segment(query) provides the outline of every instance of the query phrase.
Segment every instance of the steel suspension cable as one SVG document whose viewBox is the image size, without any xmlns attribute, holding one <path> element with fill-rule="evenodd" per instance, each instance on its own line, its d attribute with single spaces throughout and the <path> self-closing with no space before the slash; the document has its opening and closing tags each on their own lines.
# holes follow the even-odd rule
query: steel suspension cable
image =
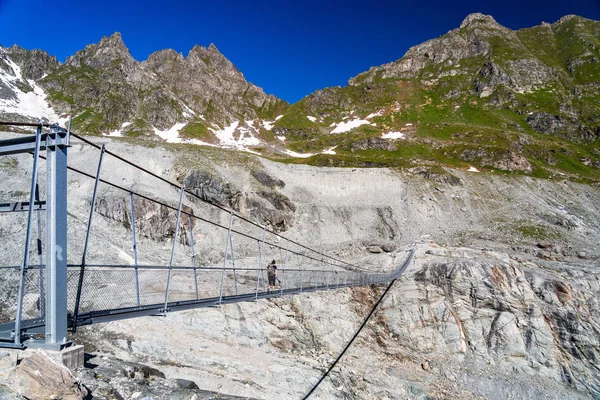
<svg viewBox="0 0 600 400">
<path fill-rule="evenodd" d="M 161 181 L 179 189 L 179 185 L 164 178 L 108 150 L 105 150 L 106 153 L 131 166 L 152 176 Z M 210 202 L 193 192 L 186 190 L 184 191 L 205 203 L 206 203 L 226 212 L 231 213 L 241 220 L 262 229 L 264 227 L 220 205 Z M 302 244 L 287 238 L 271 230 L 266 230 L 270 233 L 281 238 L 286 240 L 300 247 L 333 260 L 358 269 L 359 267 L 308 247 Z M 88 140 L 81 136 L 71 132 L 72 136 L 98 149 L 102 147 Z"/>
<path fill-rule="evenodd" d="M 390 283 L 384 292 L 379 299 L 375 304 L 359 328 L 355 333 L 352 338 L 348 343 L 343 350 L 329 368 L 322 376 L 319 380 L 303 398 L 303 400 L 306 400 L 317 388 L 333 369 L 353 343 L 367 323 L 394 283 L 395 283 L 396 279 L 393 279 Z"/>
</svg>

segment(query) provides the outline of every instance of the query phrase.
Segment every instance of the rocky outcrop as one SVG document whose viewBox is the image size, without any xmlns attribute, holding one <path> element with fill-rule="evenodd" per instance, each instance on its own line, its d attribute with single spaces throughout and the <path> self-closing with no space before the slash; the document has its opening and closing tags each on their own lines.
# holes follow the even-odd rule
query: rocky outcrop
<svg viewBox="0 0 600 400">
<path fill-rule="evenodd" d="M 27 50 L 15 45 L 14 45 L 6 49 L 6 52 L 10 57 L 21 69 L 24 78 L 28 79 L 37 80 L 54 71 L 60 65 L 55 56 L 52 56 L 41 50 Z"/>
<path fill-rule="evenodd" d="M 396 296 L 403 305 L 403 313 L 392 309 L 386 311 L 391 330 L 404 345 L 416 349 L 417 342 L 424 358 L 446 354 L 456 359 L 490 363 L 525 374 L 534 374 L 547 377 L 589 392 L 594 396 L 600 395 L 600 375 L 594 365 L 600 354 L 596 334 L 582 336 L 582 332 L 597 332 L 600 327 L 600 315 L 595 304 L 600 287 L 596 279 L 586 279 L 583 274 L 578 278 L 566 278 L 556 274 L 542 274 L 533 264 L 503 261 L 475 261 L 473 252 L 450 252 L 438 249 L 429 250 L 430 258 L 414 276 L 416 286 Z M 433 345 L 426 350 L 423 346 L 424 341 Z M 454 261 L 436 261 L 449 257 Z M 418 299 L 412 296 L 419 292 Z M 445 332 L 442 339 L 439 332 Z"/>
<path fill-rule="evenodd" d="M 595 142 L 600 136 L 600 132 L 589 128 L 583 125 L 575 123 L 564 117 L 559 115 L 555 115 L 548 113 L 540 112 L 538 113 L 533 113 L 527 117 L 526 121 L 529 126 L 539 132 L 547 134 L 554 134 L 579 142 Z"/>
<path fill-rule="evenodd" d="M 73 400 L 81 400 L 87 398 L 88 390 L 80 384 L 66 367 L 52 358 L 42 350 L 38 350 L 29 354 L 16 365 L 6 370 L 0 370 L 0 395 L 4 398 L 22 398 L 36 400 L 56 399 Z M 0 363 L 2 358 L 11 357 L 0 353 Z"/>
<path fill-rule="evenodd" d="M 229 207 L 256 222 L 278 232 L 282 232 L 290 228 L 293 224 L 294 214 L 296 210 L 295 204 L 286 196 L 277 191 L 285 187 L 285 182 L 274 178 L 264 171 L 256 170 L 250 174 L 262 185 L 267 187 L 271 190 L 260 190 L 250 193 L 244 193 L 232 187 L 230 183 L 211 173 L 193 168 L 183 178 L 187 189 L 192 190 L 201 200 Z"/>
<path fill-rule="evenodd" d="M 194 193 L 203 200 L 212 203 L 218 204 L 224 206 L 233 206 L 241 193 L 231 187 L 230 183 L 222 180 L 221 178 L 205 171 L 196 169 L 193 169 L 188 172 L 183 180 L 186 188 Z"/>
<path fill-rule="evenodd" d="M 285 186 L 285 182 L 281 180 L 271 176 L 267 171 L 254 169 L 250 171 L 250 172 L 253 177 L 261 184 L 267 187 L 272 188 L 278 188 L 283 189 Z"/>
<path fill-rule="evenodd" d="M 240 399 L 253 400 L 247 397 L 232 396 L 222 392 L 215 392 L 200 390 L 195 382 L 184 379 L 168 379 L 160 370 L 143 364 L 123 361 L 114 358 L 98 357 L 91 358 L 87 368 L 78 371 L 77 375 L 83 384 L 89 389 L 91 396 L 95 399 L 108 400 L 118 398 L 149 398 L 159 400 L 182 399 L 211 400 L 215 399 L 232 400 Z"/>
<path fill-rule="evenodd" d="M 350 148 L 352 152 L 359 150 L 366 150 L 370 149 L 377 150 L 393 151 L 397 150 L 397 146 L 395 145 L 393 141 L 386 139 L 375 137 L 371 137 L 371 138 L 359 140 L 351 143 Z"/>
<path fill-rule="evenodd" d="M 161 242 L 173 238 L 176 230 L 177 214 L 177 206 L 175 206 L 175 210 L 154 202 L 134 196 L 134 210 L 136 230 L 136 234 Z M 127 229 L 131 229 L 131 211 L 130 202 L 128 197 L 109 196 L 99 196 L 96 201 L 95 211 L 99 214 L 109 219 L 123 224 Z M 189 239 L 190 221 L 193 229 L 195 218 L 188 219 L 184 213 L 180 220 L 179 235 L 179 240 L 181 244 L 189 245 Z M 181 211 L 193 214 L 193 210 L 185 205 Z"/>
<path fill-rule="evenodd" d="M 483 166 L 490 166 L 500 170 L 509 171 L 520 171 L 526 173 L 531 173 L 533 169 L 531 164 L 527 158 L 513 151 L 509 151 L 500 153 L 496 152 L 489 152 L 481 148 L 477 150 L 466 150 L 460 155 L 461 159 L 471 162 L 474 161 Z"/>
</svg>

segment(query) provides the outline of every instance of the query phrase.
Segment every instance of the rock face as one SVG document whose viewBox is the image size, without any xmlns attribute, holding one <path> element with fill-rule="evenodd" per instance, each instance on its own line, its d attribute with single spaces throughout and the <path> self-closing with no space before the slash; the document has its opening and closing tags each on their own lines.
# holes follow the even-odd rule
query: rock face
<svg viewBox="0 0 600 400">
<path fill-rule="evenodd" d="M 248 83 L 241 72 L 226 58 L 219 51 L 215 45 L 211 44 L 208 48 L 196 46 L 191 50 L 186 58 L 172 50 L 165 50 L 154 53 L 141 65 L 144 69 L 152 71 L 164 82 L 173 93 L 177 93 L 186 105 L 199 114 L 205 115 L 220 124 L 239 119 L 255 119 L 258 115 L 258 110 L 272 108 L 280 101 L 276 97 L 266 95 L 263 90 L 252 84 Z"/>
<path fill-rule="evenodd" d="M 510 364 L 513 370 L 536 374 L 567 382 L 596 396 L 600 394 L 598 370 L 590 366 L 590 360 L 595 360 L 599 357 L 597 338 L 580 336 L 577 332 L 596 330 L 600 315 L 592 305 L 600 287 L 596 280 L 566 281 L 560 276 L 544 276 L 531 269 L 535 265 L 461 259 L 459 254 L 434 252 L 431 262 L 427 263 L 414 276 L 416 288 L 420 293 L 427 293 L 427 300 L 421 298 L 407 308 L 418 312 L 407 319 L 394 311 L 388 310 L 387 318 L 395 320 L 392 331 L 401 338 L 412 338 L 404 343 L 409 347 L 443 331 L 448 333 L 437 342 L 442 344 L 444 351 L 459 359 L 481 360 L 496 363 L 501 366 Z M 411 296 L 410 292 L 398 295 L 398 301 L 405 303 Z M 438 257 L 447 259 L 448 255 L 459 258 L 455 261 L 437 262 Z M 574 290 L 582 284 L 590 288 Z M 436 349 L 430 348 L 431 353 L 437 353 Z"/>
<path fill-rule="evenodd" d="M 0 371 L 0 395 L 5 390 L 9 399 L 13 396 L 16 398 L 24 398 L 34 400 L 41 400 L 53 398 L 58 398 L 68 400 L 80 400 L 86 398 L 88 391 L 80 385 L 70 371 L 63 365 L 55 361 L 45 352 L 38 350 L 29 355 L 25 358 L 17 365 L 5 371 Z"/>
<path fill-rule="evenodd" d="M 598 397 L 598 283 L 600 194 L 599 187 L 561 180 L 546 180 L 512 174 L 474 172 L 430 166 L 407 170 L 316 167 L 275 162 L 268 159 L 226 156 L 210 150 L 139 146 L 106 138 L 112 151 L 182 184 L 190 176 L 190 187 L 210 189 L 214 199 L 235 197 L 240 213 L 262 225 L 267 223 L 255 216 L 274 211 L 289 212 L 291 223 L 285 237 L 374 271 L 389 270 L 403 261 L 404 250 L 416 245 L 415 262 L 394 285 L 380 309 L 316 396 L 323 398 L 479 398 L 582 399 Z M 167 379 L 180 378 L 193 382 L 202 390 L 254 398 L 301 398 L 337 356 L 381 294 L 384 287 L 363 287 L 181 312 L 81 327 L 75 340 L 83 342 L 88 353 L 145 365 L 162 371 Z M 103 187 L 94 220 L 87 257 L 88 264 L 133 265 L 127 194 Z M 171 237 L 153 238 L 149 232 L 172 232 L 174 209 L 165 218 L 162 209 L 136 203 L 138 265 L 165 266 L 171 254 Z M 74 173 L 69 176 L 69 263 L 80 263 L 93 181 Z M 139 171 L 126 168 L 112 156 L 103 161 L 102 178 L 171 205 L 179 204 L 178 188 L 141 179 Z M 196 260 L 202 267 L 223 266 L 225 232 L 197 219 L 193 226 Z M 28 193 L 30 156 L 22 154 L 0 165 L 1 197 L 8 199 Z M 24 217 L 21 212 L 12 219 L 0 218 L 0 238 L 0 249 L 5 265 L 20 265 Z M 160 384 L 144 377 L 139 366 L 130 380 L 98 371 L 87 378 L 102 391 L 112 384 L 132 393 L 146 390 L 130 384 L 131 379 L 160 393 Z M 195 214 L 228 227 L 229 215 L 187 196 L 183 201 Z M 248 265 L 258 251 L 257 240 L 233 239 L 236 266 Z M 102 296 L 83 298 L 83 307 L 105 299 L 127 275 L 119 273 L 98 281 Z M 97 155 L 87 148 L 75 145 L 69 149 L 69 165 L 84 170 Z M 181 267 L 190 266 L 190 245 L 177 241 L 172 265 Z M 197 273 L 207 296 L 213 296 L 218 286 L 207 271 Z M 172 282 L 182 293 L 193 288 L 185 274 L 177 274 Z M 165 275 L 153 275 L 149 281 L 159 286 Z M 282 257 L 265 246 L 263 257 Z M 141 226 L 156 218 L 146 237 Z M 262 234 L 260 227 L 253 227 L 253 236 Z M 172 381 L 164 386 L 175 390 Z M 265 241 L 277 243 L 272 235 Z M 237 219 L 233 228 L 242 229 Z M 2 278 L 3 288 L 11 283 Z M 243 285 L 256 284 L 249 278 Z"/>
</svg>

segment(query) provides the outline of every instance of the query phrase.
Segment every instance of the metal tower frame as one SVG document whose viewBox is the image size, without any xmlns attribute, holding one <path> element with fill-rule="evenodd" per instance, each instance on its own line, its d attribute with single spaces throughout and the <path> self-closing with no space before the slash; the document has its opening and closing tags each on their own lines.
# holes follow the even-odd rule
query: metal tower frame
<svg viewBox="0 0 600 400">
<path fill-rule="evenodd" d="M 56 125 L 50 125 L 40 121 L 36 124 L 26 123 L 0 123 L 4 125 L 34 127 L 37 134 L 0 141 L 0 156 L 28 153 L 33 154 L 33 162 L 31 188 L 28 202 L 6 203 L 0 204 L 0 212 L 11 212 L 28 211 L 28 217 L 23 259 L 20 268 L 15 321 L 11 334 L 13 341 L 10 347 L 23 348 L 21 331 L 25 328 L 22 325 L 23 302 L 26 276 L 29 266 L 31 236 L 34 209 L 38 211 L 38 228 L 39 226 L 39 211 L 46 209 L 46 264 L 37 266 L 41 271 L 45 266 L 45 285 L 39 285 L 45 289 L 45 294 L 40 292 L 40 318 L 37 322 L 44 322 L 45 340 L 27 340 L 26 347 L 41 347 L 53 350 L 59 350 L 68 345 L 67 334 L 67 174 L 67 150 L 70 145 L 70 120 L 67 130 Z M 46 201 L 38 200 L 38 161 L 42 150 L 46 150 Z M 38 253 L 42 262 L 40 241 L 38 237 Z M 50 129 L 48 133 L 42 133 L 45 127 Z"/>
</svg>

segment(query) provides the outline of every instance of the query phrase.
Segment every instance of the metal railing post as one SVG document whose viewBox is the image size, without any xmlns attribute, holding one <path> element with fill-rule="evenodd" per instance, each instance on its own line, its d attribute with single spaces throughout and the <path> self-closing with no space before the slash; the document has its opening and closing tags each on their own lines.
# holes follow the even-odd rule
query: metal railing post
<svg viewBox="0 0 600 400">
<path fill-rule="evenodd" d="M 198 282 L 197 275 L 197 268 L 195 255 L 194 240 L 193 229 L 191 217 L 188 213 L 188 223 L 190 226 L 190 240 L 192 256 L 192 262 L 194 273 L 195 284 L 196 300 L 200 299 L 199 298 Z"/>
<path fill-rule="evenodd" d="M 263 230 L 262 240 L 257 240 L 259 258 L 259 262 L 257 274 L 257 282 L 256 289 L 255 300 L 258 300 L 258 292 L 261 279 L 263 275 L 262 264 L 262 245 L 264 244 L 266 232 L 266 225 L 265 227 L 264 225 Z M 264 283 L 264 277 L 263 280 L 263 285 Z"/>
<path fill-rule="evenodd" d="M 257 278 L 255 296 L 255 301 L 259 300 L 258 299 L 258 293 L 260 281 L 261 264 L 261 247 L 260 240 L 257 240 L 258 251 L 259 257 L 259 265 L 257 271 Z"/>
<path fill-rule="evenodd" d="M 230 213 L 230 219 L 227 238 L 226 239 L 226 245 L 225 250 L 223 267 L 221 280 L 219 292 L 219 304 L 223 303 L 222 302 L 223 292 L 224 279 L 228 253 L 228 249 L 230 241 L 231 232 L 233 220 L 233 213 Z"/>
<path fill-rule="evenodd" d="M 137 244 L 135 222 L 135 214 L 133 198 L 133 191 L 130 191 L 130 206 L 131 216 L 132 238 L 133 250 L 134 260 L 135 276 L 136 292 L 136 296 L 137 306 L 140 307 L 140 300 L 139 277 L 138 265 L 137 248 Z"/>
<path fill-rule="evenodd" d="M 39 304 L 40 318 L 44 318 L 45 314 L 45 296 L 44 281 L 43 254 L 43 250 L 41 236 L 41 211 L 39 208 L 36 213 L 37 225 L 37 250 L 39 265 Z M 40 202 L 39 189 L 39 181 L 36 185 L 36 202 Z"/>
<path fill-rule="evenodd" d="M 75 332 L 77 327 L 77 319 L 79 312 L 82 290 L 84 279 L 84 274 L 86 262 L 87 252 L 91 230 L 93 216 L 97 194 L 97 190 L 99 182 L 103 156 L 105 152 L 105 145 L 103 144 L 100 150 L 100 153 L 92 198 L 91 206 L 88 221 L 81 264 L 74 310 L 73 327 L 73 332 Z"/>
<path fill-rule="evenodd" d="M 282 297 L 285 284 L 285 269 L 282 269 L 282 280 L 279 282 L 281 287 L 280 290 L 280 297 L 281 295 Z"/>
<path fill-rule="evenodd" d="M 166 289 L 165 296 L 164 315 L 166 316 L 167 311 L 168 307 L 168 300 L 170 288 L 170 284 L 172 272 L 172 268 L 176 243 L 178 239 L 179 228 L 181 212 L 183 201 L 184 194 L 185 190 L 185 185 L 182 185 L 180 192 L 180 197 L 179 204 L 176 221 L 175 231 L 173 239 L 168 270 L 168 276 Z"/>
<path fill-rule="evenodd" d="M 300 291 L 302 294 L 303 290 L 303 271 L 301 267 L 300 262 L 298 262 L 300 274 Z M 298 258 L 301 256 L 297 255 Z"/>
<path fill-rule="evenodd" d="M 233 244 L 232 237 L 233 235 L 230 234 L 229 237 L 230 244 L 231 258 L 233 271 L 234 283 L 235 295 L 238 296 L 237 277 L 235 265 L 235 260 Z"/>
<path fill-rule="evenodd" d="M 23 309 L 23 299 L 25 288 L 25 276 L 28 268 L 29 262 L 30 239 L 31 237 L 33 211 L 35 207 L 34 205 L 38 174 L 38 161 L 42 130 L 42 125 L 40 120 L 40 124 L 37 129 L 36 134 L 36 143 L 35 145 L 31 184 L 29 200 L 29 204 L 26 237 L 23 260 L 21 265 L 17 299 L 14 338 L 14 343 L 18 345 L 21 344 L 21 321 Z"/>
</svg>

